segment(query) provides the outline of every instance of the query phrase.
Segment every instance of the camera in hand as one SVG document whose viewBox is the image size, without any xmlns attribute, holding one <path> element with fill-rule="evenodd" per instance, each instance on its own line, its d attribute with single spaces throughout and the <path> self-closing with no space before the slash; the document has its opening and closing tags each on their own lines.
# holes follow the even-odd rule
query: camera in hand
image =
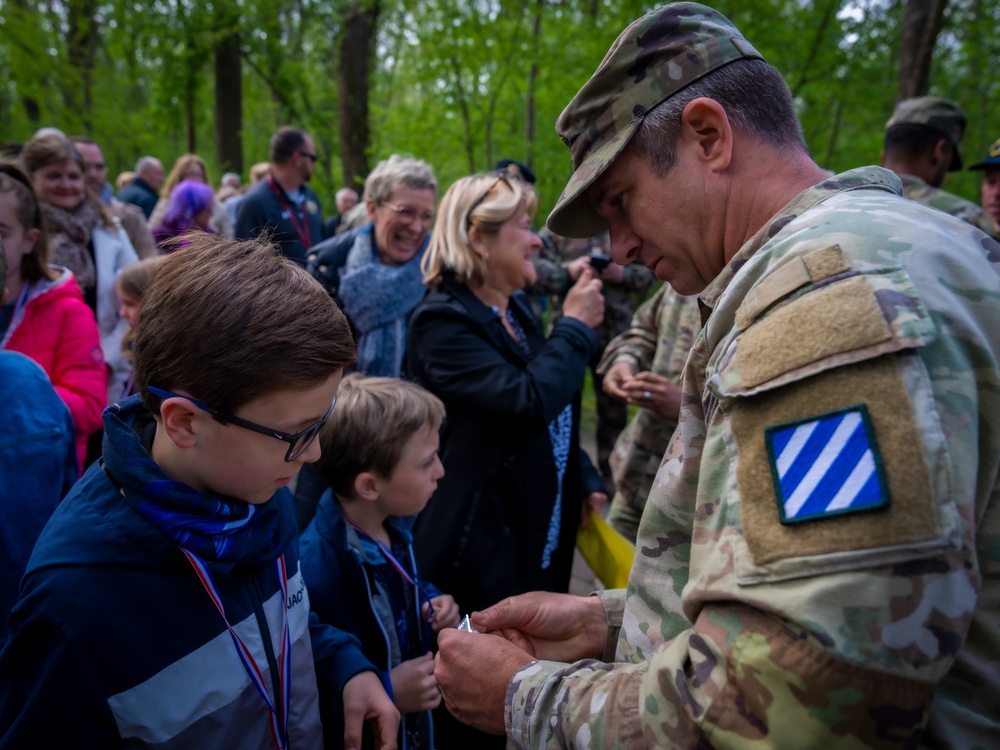
<svg viewBox="0 0 1000 750">
<path fill-rule="evenodd" d="M 612 261 L 610 257 L 604 254 L 598 253 L 593 253 L 589 259 L 589 263 L 592 268 L 599 273 L 604 271 Z"/>
</svg>

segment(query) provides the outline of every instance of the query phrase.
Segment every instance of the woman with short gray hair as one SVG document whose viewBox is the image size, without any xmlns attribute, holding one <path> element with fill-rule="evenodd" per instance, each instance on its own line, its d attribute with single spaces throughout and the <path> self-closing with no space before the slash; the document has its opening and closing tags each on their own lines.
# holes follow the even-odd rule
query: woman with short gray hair
<svg viewBox="0 0 1000 750">
<path fill-rule="evenodd" d="M 358 370 L 369 375 L 400 377 L 404 367 L 407 326 L 410 315 L 425 294 L 420 268 L 435 210 L 437 183 L 431 168 L 422 161 L 394 155 L 376 165 L 366 182 L 364 200 L 369 221 L 366 225 L 318 244 L 309 256 L 308 269 L 337 300 L 350 320 L 358 338 Z"/>
</svg>

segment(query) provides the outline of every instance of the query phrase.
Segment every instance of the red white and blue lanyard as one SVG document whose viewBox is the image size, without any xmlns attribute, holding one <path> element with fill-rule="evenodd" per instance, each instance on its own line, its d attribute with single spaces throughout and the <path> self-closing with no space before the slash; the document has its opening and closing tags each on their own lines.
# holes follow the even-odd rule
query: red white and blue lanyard
<svg viewBox="0 0 1000 750">
<path fill-rule="evenodd" d="M 269 710 L 272 739 L 276 750 L 284 750 L 288 745 L 288 719 L 290 704 L 291 660 L 291 646 L 286 607 L 288 596 L 287 574 L 284 555 L 279 557 L 276 564 L 282 595 L 281 609 L 282 615 L 282 625 L 281 652 L 279 658 L 279 685 L 275 686 L 275 698 L 282 708 L 280 717 L 268 695 L 262 671 L 248 648 L 227 619 L 222 601 L 208 568 L 203 560 L 188 550 L 180 548 L 196 572 L 202 584 L 222 616 L 235 646 L 243 667 Z"/>
<path fill-rule="evenodd" d="M 413 586 L 419 603 L 421 595 L 427 600 L 429 609 L 427 619 L 430 620 L 434 618 L 434 609 L 430 602 L 430 598 L 419 583 L 405 568 L 385 544 L 376 539 L 369 534 L 361 527 L 353 522 L 348 521 L 349 525 L 354 528 L 357 532 L 376 544 L 386 559 L 389 564 L 393 567 L 403 580 Z"/>
</svg>

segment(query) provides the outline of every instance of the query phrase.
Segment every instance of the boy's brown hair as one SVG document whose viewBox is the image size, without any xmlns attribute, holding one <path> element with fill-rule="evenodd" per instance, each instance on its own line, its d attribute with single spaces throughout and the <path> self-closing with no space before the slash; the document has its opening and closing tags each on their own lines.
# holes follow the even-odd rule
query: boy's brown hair
<svg viewBox="0 0 1000 750">
<path fill-rule="evenodd" d="M 340 498 L 351 500 L 354 496 L 354 482 L 362 472 L 371 472 L 383 478 L 389 478 L 401 458 L 403 449 L 412 436 L 424 428 L 437 431 L 444 420 L 445 408 L 441 400 L 417 384 L 388 377 L 364 377 L 353 373 L 344 379 L 338 391 L 337 404 L 329 420 L 320 432 L 322 455 L 316 466 L 318 473 Z"/>
<path fill-rule="evenodd" d="M 145 292 L 132 352 L 136 386 L 148 408 L 158 414 L 161 399 L 147 392 L 149 386 L 183 392 L 219 410 L 230 412 L 255 399 L 283 389 L 303 390 L 315 387 L 355 360 L 355 345 L 345 316 L 321 286 L 304 269 L 278 253 L 274 246 L 259 240 L 237 241 L 206 233 L 189 234 L 187 247 L 164 258 Z"/>
</svg>

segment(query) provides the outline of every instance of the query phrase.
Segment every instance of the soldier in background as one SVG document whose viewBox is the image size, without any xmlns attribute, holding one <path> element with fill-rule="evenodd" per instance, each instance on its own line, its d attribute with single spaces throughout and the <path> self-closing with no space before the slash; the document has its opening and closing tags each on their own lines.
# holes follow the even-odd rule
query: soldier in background
<svg viewBox="0 0 1000 750">
<path fill-rule="evenodd" d="M 640 306 L 633 317 L 629 328 L 614 338 L 607 347 L 597 369 L 603 376 L 603 387 L 609 397 L 640 408 L 618 437 L 609 460 L 615 490 L 606 520 L 617 530 L 635 543 L 639 523 L 649 493 L 670 439 L 677 425 L 681 396 L 681 378 L 688 355 L 702 324 L 696 297 L 679 295 L 667 284 L 663 284 L 655 295 Z"/>
<path fill-rule="evenodd" d="M 983 180 L 981 184 L 981 203 L 983 211 L 989 218 L 995 233 L 1000 234 L 1000 138 L 998 138 L 990 145 L 985 159 L 969 167 L 969 170 L 981 170 L 983 174 Z"/>
<path fill-rule="evenodd" d="M 959 147 L 966 128 L 966 116 L 955 103 L 939 97 L 923 96 L 900 101 L 886 125 L 884 148 L 881 157 L 882 166 L 896 173 L 903 182 L 903 196 L 953 215 L 991 234 L 995 233 L 992 223 L 977 205 L 940 188 L 948 172 L 961 170 L 962 162 Z"/>
<path fill-rule="evenodd" d="M 787 84 L 727 19 L 704 5 L 684 2 L 661 6 L 629 26 L 560 117 L 556 129 L 571 151 L 575 170 L 547 222 L 558 233 L 592 235 L 609 228 L 614 259 L 623 264 L 639 259 L 681 294 L 697 294 L 704 325 L 685 364 L 680 419 L 643 514 L 627 589 L 583 597 L 538 592 L 511 598 L 471 617 L 488 635 L 446 629 L 439 634 L 436 678 L 451 713 L 522 748 L 809 748 L 988 747 L 1000 736 L 1000 675 L 996 645 L 1000 622 L 1000 389 L 1000 243 L 960 219 L 900 197 L 902 182 L 888 170 L 865 166 L 827 178 L 809 156 Z"/>
<path fill-rule="evenodd" d="M 628 416 L 625 402 L 606 393 L 603 384 L 604 376 L 597 366 L 603 352 L 613 338 L 628 328 L 634 311 L 633 298 L 644 296 L 655 280 L 651 271 L 636 262 L 624 267 L 613 261 L 610 255 L 610 241 L 607 232 L 588 238 L 570 238 L 557 235 L 547 230 L 542 230 L 543 245 L 554 249 L 568 284 L 573 284 L 588 266 L 596 271 L 603 282 L 602 290 L 605 300 L 605 313 L 602 322 L 595 330 L 598 337 L 597 353 L 590 366 L 596 405 L 596 440 L 598 467 L 606 481 L 610 484 L 612 477 L 609 460 L 615 442 L 627 424 Z M 559 297 L 554 297 L 552 307 L 552 322 L 560 317 Z"/>
</svg>

